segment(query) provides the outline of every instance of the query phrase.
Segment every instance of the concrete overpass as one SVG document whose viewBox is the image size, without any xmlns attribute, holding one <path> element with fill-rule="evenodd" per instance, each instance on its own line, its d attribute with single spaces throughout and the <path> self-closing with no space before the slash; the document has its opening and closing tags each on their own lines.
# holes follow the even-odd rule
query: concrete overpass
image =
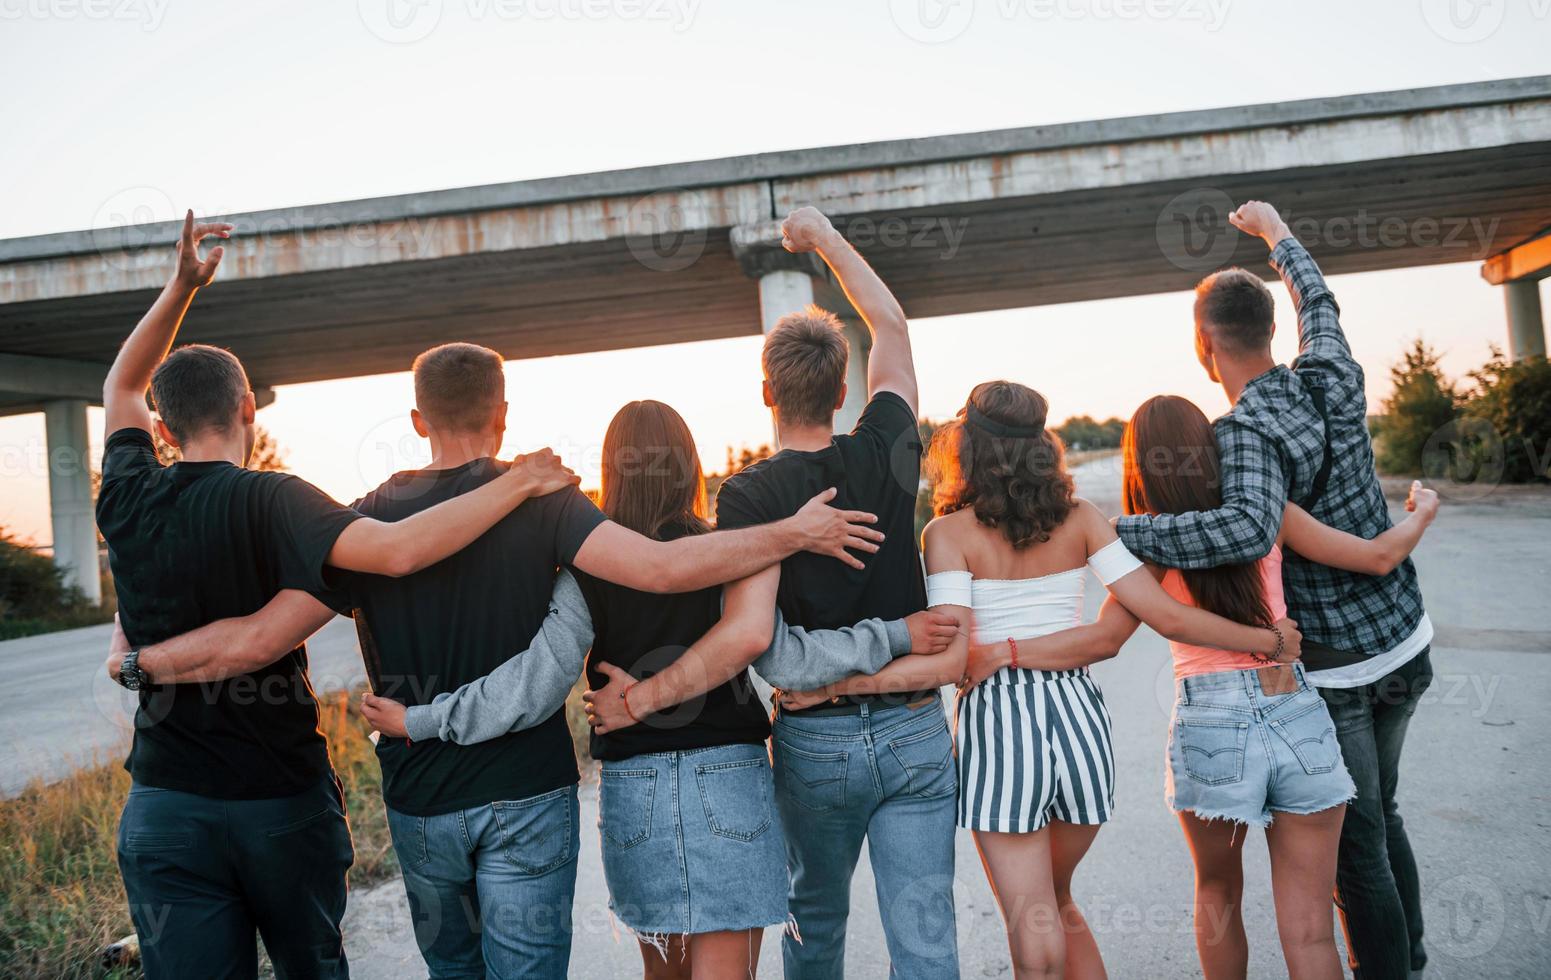
<svg viewBox="0 0 1551 980">
<path fill-rule="evenodd" d="M 190 314 L 182 339 L 226 345 L 241 356 L 259 387 L 403 370 L 432 341 L 467 338 L 519 358 L 756 334 L 782 313 L 812 300 L 854 318 L 819 267 L 779 251 L 774 221 L 797 205 L 813 204 L 832 214 L 896 290 L 910 316 L 923 317 L 1185 289 L 1210 270 L 1236 262 L 1266 273 L 1262 250 L 1226 226 L 1226 211 L 1250 195 L 1274 201 L 1330 274 L 1475 260 L 1506 290 L 1514 356 L 1545 353 L 1536 281 L 1551 269 L 1546 243 L 1551 210 L 1551 75 L 1475 84 L 785 152 L 225 216 L 237 224 L 217 286 L 204 294 Z M 112 353 L 165 280 L 175 223 L 118 226 L 0 242 L 0 414 L 46 410 L 51 456 L 84 458 L 86 404 L 96 400 Z M 51 472 L 56 551 L 69 569 L 95 562 L 86 467 Z"/>
</svg>

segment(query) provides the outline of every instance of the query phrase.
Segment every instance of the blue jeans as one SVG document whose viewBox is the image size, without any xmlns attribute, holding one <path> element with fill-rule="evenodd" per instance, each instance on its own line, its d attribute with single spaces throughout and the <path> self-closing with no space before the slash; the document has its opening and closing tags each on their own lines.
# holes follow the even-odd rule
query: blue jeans
<svg viewBox="0 0 1551 980">
<path fill-rule="evenodd" d="M 1416 863 L 1396 801 L 1399 761 L 1408 725 L 1419 700 L 1434 678 L 1428 650 L 1374 683 L 1355 688 L 1321 690 L 1333 720 L 1346 764 L 1356 785 L 1357 795 L 1347 810 L 1341 836 L 1337 872 L 1337 903 L 1345 932 L 1354 975 L 1362 980 L 1403 980 L 1425 966 L 1420 885 Z"/>
<path fill-rule="evenodd" d="M 459 978 L 562 978 L 567 975 L 572 941 L 572 909 L 577 873 L 579 804 L 575 785 L 530 798 L 491 804 L 428 817 L 403 814 L 388 808 L 388 823 L 406 887 L 416 939 L 432 980 Z"/>
<path fill-rule="evenodd" d="M 349 977 L 339 924 L 346 906 L 346 874 L 354 857 L 342 796 L 332 772 L 310 790 L 288 797 L 252 800 L 226 800 L 133 784 L 121 817 L 117 842 L 118 860 L 148 980 L 179 980 L 186 977 L 243 980 L 259 975 L 255 933 L 262 937 L 278 980 Z"/>
<path fill-rule="evenodd" d="M 863 840 L 867 840 L 893 976 L 908 978 L 955 978 L 959 975 L 953 895 L 955 818 L 957 779 L 951 756 L 952 742 L 941 701 L 935 698 L 925 705 L 877 708 L 865 703 L 855 714 L 779 716 L 774 724 L 773 745 L 777 801 L 784 822 L 792 886 L 788 906 L 802 941 L 788 933 L 782 944 L 787 980 L 838 980 L 842 977 L 851 880 Z"/>
</svg>

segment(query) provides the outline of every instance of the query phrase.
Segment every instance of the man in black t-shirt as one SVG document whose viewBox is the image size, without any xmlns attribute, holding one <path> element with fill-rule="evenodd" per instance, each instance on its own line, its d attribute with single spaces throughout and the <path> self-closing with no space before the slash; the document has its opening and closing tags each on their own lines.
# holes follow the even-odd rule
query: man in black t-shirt
<svg viewBox="0 0 1551 980">
<path fill-rule="evenodd" d="M 946 653 L 903 657 L 878 676 L 873 694 L 841 698 L 803 711 L 781 711 L 774 724 L 773 754 L 792 877 L 790 911 L 801 941 L 789 931 L 782 944 L 787 977 L 841 976 L 851 879 L 864 840 L 868 841 L 882 919 L 894 972 L 911 978 L 958 976 L 952 893 L 956 777 L 949 762 L 952 746 L 938 689 L 961 678 L 969 644 L 961 623 L 959 637 Z M 818 252 L 874 336 L 867 374 L 869 402 L 851 434 L 834 433 L 834 414 L 845 400 L 848 347 L 835 316 L 815 307 L 782 318 L 767 336 L 763 354 L 765 403 L 773 409 L 780 451 L 723 482 L 717 501 L 718 525 L 725 529 L 759 524 L 789 515 L 818 488 L 838 487 L 837 503 L 875 513 L 886 540 L 861 568 L 799 555 L 727 589 L 725 619 L 775 602 L 788 623 L 811 630 L 844 628 L 872 617 L 896 620 L 926 608 L 926 591 L 913 522 L 922 451 L 916 420 L 917 388 L 906 319 L 887 286 L 822 214 L 806 207 L 786 218 L 783 243 L 790 252 Z M 687 657 L 639 684 L 620 674 L 590 698 L 598 731 L 620 727 L 704 689 L 692 675 L 720 676 Z"/>
<path fill-rule="evenodd" d="M 570 564 L 591 576 L 648 592 L 689 592 L 756 572 L 803 548 L 860 564 L 845 548 L 871 551 L 877 533 L 853 523 L 869 515 L 834 510 L 822 492 L 789 519 L 739 531 L 657 542 L 613 524 L 579 491 L 570 488 L 526 502 L 449 560 L 404 578 L 329 572 L 326 589 L 283 593 L 255 616 L 218 622 L 140 653 L 154 675 L 178 678 L 192 666 L 224 675 L 259 668 L 283 653 L 276 637 L 306 637 L 338 611 L 354 610 L 371 683 L 377 694 L 419 706 L 479 679 L 528 646 L 548 612 L 557 566 Z M 388 817 L 423 955 L 432 975 L 566 976 L 578 843 L 577 768 L 563 708 L 535 727 L 471 745 L 383 738 L 377 747 Z M 433 461 L 427 469 L 396 474 L 353 506 L 359 513 L 389 521 L 414 521 L 441 502 L 467 499 L 501 478 L 502 466 L 492 458 L 505 436 L 507 406 L 501 357 L 472 344 L 450 344 L 428 350 L 416 359 L 414 425 L 431 443 Z"/>
<path fill-rule="evenodd" d="M 206 236 L 228 237 L 230 224 L 195 225 L 189 212 L 179 241 L 177 271 L 125 343 L 104 383 L 107 432 L 96 518 L 109 550 L 126 650 L 109 664 L 116 679 L 140 695 L 128 768 L 134 781 L 118 829 L 118 859 L 148 978 L 255 975 L 257 931 L 281 977 L 347 976 L 339 926 L 345 903 L 345 873 L 354 858 L 343 804 L 321 731 L 301 635 L 288 639 L 265 663 L 218 678 L 191 667 L 181 678 L 158 674 L 135 649 L 228 617 L 252 615 L 286 589 L 321 589 L 325 564 L 367 572 L 403 575 L 440 560 L 472 540 L 527 498 L 575 482 L 549 453 L 528 459 L 483 491 L 394 526 L 364 518 L 296 477 L 245 469 L 253 445 L 255 401 L 241 363 L 224 349 L 194 345 L 167 354 L 190 302 L 215 274 L 223 249 L 201 261 L 197 243 Z M 151 435 L 153 425 L 184 457 L 171 467 L 159 462 Z M 144 398 L 149 386 L 161 418 L 153 421 Z"/>
</svg>

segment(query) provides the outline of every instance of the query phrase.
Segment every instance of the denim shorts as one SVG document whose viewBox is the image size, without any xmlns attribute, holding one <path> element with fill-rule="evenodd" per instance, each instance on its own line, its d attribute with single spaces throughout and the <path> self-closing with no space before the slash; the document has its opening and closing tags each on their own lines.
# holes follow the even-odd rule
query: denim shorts
<svg viewBox="0 0 1551 980">
<path fill-rule="evenodd" d="M 1176 682 L 1176 697 L 1168 744 L 1165 799 L 1174 812 L 1188 811 L 1205 820 L 1221 819 L 1258 827 L 1270 826 L 1275 812 L 1306 814 L 1326 810 L 1355 798 L 1355 787 L 1344 764 L 1334 725 L 1320 693 L 1309 685 L 1301 665 L 1294 665 L 1297 686 L 1288 693 L 1269 695 L 1263 692 L 1259 670 L 1232 670 L 1185 677 Z"/>
<path fill-rule="evenodd" d="M 623 760 L 602 762 L 600 777 L 600 835 L 611 910 L 628 929 L 643 937 L 742 930 L 786 923 L 789 884 L 783 826 L 775 804 L 772 772 L 766 746 L 739 744 L 676 752 L 643 754 Z"/>
</svg>

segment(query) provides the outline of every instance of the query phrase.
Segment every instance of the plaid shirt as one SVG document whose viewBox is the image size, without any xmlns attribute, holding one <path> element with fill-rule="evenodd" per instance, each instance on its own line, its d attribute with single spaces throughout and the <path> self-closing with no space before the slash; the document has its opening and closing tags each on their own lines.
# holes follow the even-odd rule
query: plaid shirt
<svg viewBox="0 0 1551 980">
<path fill-rule="evenodd" d="M 1294 238 L 1279 243 L 1269 258 L 1291 293 L 1299 321 L 1300 353 L 1291 370 L 1278 366 L 1249 382 L 1231 411 L 1213 423 L 1222 461 L 1222 508 L 1213 511 L 1119 518 L 1116 529 L 1129 550 L 1159 565 L 1192 569 L 1257 560 L 1269 553 L 1278 536 L 1286 501 L 1305 500 L 1323 460 L 1324 426 L 1299 373 L 1322 373 L 1326 385 L 1333 463 L 1325 493 L 1311 513 L 1325 524 L 1370 540 L 1392 526 L 1377 477 L 1367 424 L 1363 371 L 1353 357 L 1339 322 L 1339 309 L 1315 261 Z M 1377 655 L 1396 647 L 1416 630 L 1424 613 L 1414 567 L 1409 558 L 1387 576 L 1374 577 L 1342 571 L 1308 561 L 1289 551 L 1284 560 L 1284 582 L 1288 612 L 1308 639 L 1347 653 Z"/>
</svg>

